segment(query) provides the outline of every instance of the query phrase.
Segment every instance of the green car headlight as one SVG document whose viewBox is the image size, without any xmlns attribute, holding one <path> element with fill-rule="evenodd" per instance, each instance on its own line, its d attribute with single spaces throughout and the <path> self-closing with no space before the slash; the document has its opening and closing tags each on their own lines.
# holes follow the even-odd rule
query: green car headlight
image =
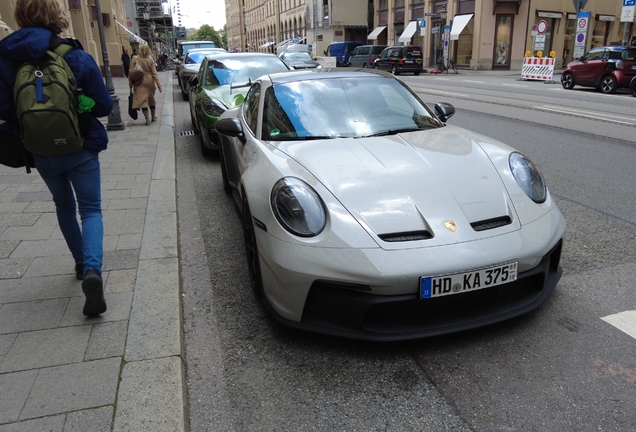
<svg viewBox="0 0 636 432">
<path fill-rule="evenodd" d="M 226 111 L 226 108 L 221 104 L 211 99 L 204 99 L 201 104 L 202 109 L 205 114 L 212 116 L 218 117 Z"/>
</svg>

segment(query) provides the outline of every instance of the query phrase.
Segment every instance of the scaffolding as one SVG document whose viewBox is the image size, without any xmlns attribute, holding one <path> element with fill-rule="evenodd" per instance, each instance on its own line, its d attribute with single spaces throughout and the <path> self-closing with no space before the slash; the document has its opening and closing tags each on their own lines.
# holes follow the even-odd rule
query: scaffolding
<svg viewBox="0 0 636 432">
<path fill-rule="evenodd" d="M 135 0 L 136 17 L 138 24 L 141 38 L 145 40 L 151 48 L 154 58 L 158 59 L 160 55 L 166 54 L 170 60 L 175 56 L 176 50 L 176 42 L 175 29 L 173 24 L 172 11 L 167 7 L 163 7 L 169 0 Z"/>
</svg>

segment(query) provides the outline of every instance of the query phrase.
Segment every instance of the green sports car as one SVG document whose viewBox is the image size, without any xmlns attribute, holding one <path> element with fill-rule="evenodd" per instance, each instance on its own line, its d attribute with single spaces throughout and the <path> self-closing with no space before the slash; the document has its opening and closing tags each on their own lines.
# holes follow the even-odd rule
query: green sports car
<svg viewBox="0 0 636 432">
<path fill-rule="evenodd" d="M 190 110 L 192 122 L 199 133 L 202 153 L 207 154 L 214 150 L 218 150 L 218 136 L 214 127 L 219 116 L 229 109 L 241 104 L 252 83 L 258 78 L 264 75 L 289 70 L 288 66 L 274 54 L 260 53 L 223 53 L 209 55 L 202 61 L 198 74 L 190 79 L 189 96 Z"/>
</svg>

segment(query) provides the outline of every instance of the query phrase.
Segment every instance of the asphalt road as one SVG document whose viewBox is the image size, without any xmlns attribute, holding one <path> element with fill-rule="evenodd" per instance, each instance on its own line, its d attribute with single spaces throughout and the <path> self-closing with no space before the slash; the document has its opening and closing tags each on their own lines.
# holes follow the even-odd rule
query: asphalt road
<svg viewBox="0 0 636 432">
<path fill-rule="evenodd" d="M 353 341 L 290 330 L 274 322 L 249 287 L 239 213 L 232 199 L 223 192 L 218 157 L 201 157 L 198 135 L 179 135 L 192 129 L 188 107 L 175 88 L 178 204 L 185 348 L 190 421 L 192 431 L 252 430 L 521 431 L 632 431 L 636 422 L 636 340 L 601 318 L 636 309 L 636 211 L 634 167 L 636 163 L 636 99 L 626 94 L 603 95 L 587 90 L 564 91 L 557 85 L 516 81 L 514 76 L 498 77 L 460 76 L 403 77 L 428 104 L 443 100 L 454 104 L 458 112 L 448 122 L 494 137 L 521 150 L 538 163 L 568 224 L 562 263 L 564 275 L 550 300 L 539 310 L 508 322 L 454 335 L 407 342 L 386 344 Z"/>
</svg>

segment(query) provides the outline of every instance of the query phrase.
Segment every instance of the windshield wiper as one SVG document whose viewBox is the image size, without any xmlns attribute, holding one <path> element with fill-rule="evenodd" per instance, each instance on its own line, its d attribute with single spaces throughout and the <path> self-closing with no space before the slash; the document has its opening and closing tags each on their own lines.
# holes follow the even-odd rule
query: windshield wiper
<svg viewBox="0 0 636 432">
<path fill-rule="evenodd" d="M 279 141 L 295 141 L 314 140 L 331 139 L 342 138 L 339 136 L 326 136 L 328 135 L 322 136 L 313 135 L 311 136 L 304 136 L 286 137 L 282 137 L 280 136 L 276 137 L 272 137 L 272 139 Z"/>
<path fill-rule="evenodd" d="M 356 138 L 360 138 L 377 137 L 382 136 L 395 135 L 399 133 L 408 132 L 419 131 L 424 129 L 421 128 L 402 128 L 404 129 L 389 130 L 367 135 L 355 137 Z"/>
</svg>

